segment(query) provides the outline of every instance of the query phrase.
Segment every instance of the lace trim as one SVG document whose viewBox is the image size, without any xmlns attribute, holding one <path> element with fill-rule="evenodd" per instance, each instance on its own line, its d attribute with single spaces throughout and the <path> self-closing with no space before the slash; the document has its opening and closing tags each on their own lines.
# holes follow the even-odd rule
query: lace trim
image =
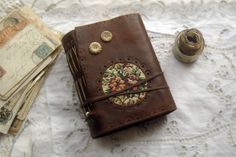
<svg viewBox="0 0 236 157">
<path fill-rule="evenodd" d="M 236 67 L 235 63 L 236 57 L 235 53 L 236 47 L 235 41 L 233 40 L 235 36 L 234 27 L 236 19 L 236 2 L 225 1 L 215 2 L 205 2 L 199 3 L 195 2 L 185 3 L 186 2 L 173 3 L 158 1 L 140 2 L 115 4 L 106 6 L 101 4 L 91 5 L 82 3 L 77 1 L 61 0 L 46 3 L 46 0 L 32 0 L 27 3 L 40 12 L 45 22 L 56 28 L 63 28 L 65 32 L 69 31 L 73 26 L 84 24 L 113 17 L 122 14 L 134 12 L 139 12 L 146 21 L 152 21 L 157 23 L 155 27 L 159 30 L 164 30 L 162 33 L 148 32 L 157 56 L 162 66 L 167 69 L 166 63 L 171 60 L 173 56 L 171 51 L 176 34 L 180 30 L 192 27 L 199 27 L 210 31 L 206 35 L 206 43 L 204 52 L 195 65 L 214 65 L 215 69 L 211 69 L 212 75 L 206 86 L 202 87 L 202 90 L 206 90 L 209 94 L 217 100 L 218 104 L 215 104 L 217 109 L 216 113 L 210 117 L 205 126 L 202 126 L 206 130 L 197 134 L 187 135 L 181 127 L 181 123 L 172 113 L 170 116 L 141 124 L 137 127 L 130 129 L 126 131 L 128 139 L 124 139 L 124 132 L 109 136 L 104 140 L 108 143 L 111 154 L 121 155 L 119 153 L 125 153 L 140 156 L 144 156 L 153 155 L 145 149 L 147 144 L 156 147 L 153 149 L 160 149 L 159 143 L 166 144 L 168 151 L 172 151 L 179 156 L 203 156 L 210 149 L 211 143 L 206 140 L 221 136 L 226 142 L 228 147 L 236 151 L 236 128 L 235 124 L 236 118 L 235 94 L 236 82 Z M 84 139 L 76 143 L 78 147 L 72 153 L 86 156 L 90 148 L 93 149 L 94 143 L 91 139 L 87 127 L 79 124 L 84 123 L 77 117 L 73 117 L 77 124 L 76 129 L 65 135 L 66 142 L 70 145 L 75 134 Z M 2 0 L 0 3 L 0 16 L 6 15 L 7 10 L 24 4 L 21 0 L 16 1 L 12 0 Z M 13 143 L 12 137 L 4 137 L 0 136 L 0 156 L 9 150 Z M 68 148 L 60 150 L 56 150 L 56 153 L 62 155 L 64 150 L 71 150 Z M 73 102 L 77 104 L 75 90 L 73 90 Z M 230 18 L 227 23 L 220 22 L 219 19 Z M 55 142 L 53 148 L 56 149 L 62 145 Z M 63 77 L 67 77 L 57 72 L 56 76 Z M 71 80 L 64 81 L 68 85 Z M 58 21 L 54 20 L 60 17 Z M 190 21 L 196 21 L 194 24 Z M 70 27 L 66 26 L 70 23 Z"/>
</svg>

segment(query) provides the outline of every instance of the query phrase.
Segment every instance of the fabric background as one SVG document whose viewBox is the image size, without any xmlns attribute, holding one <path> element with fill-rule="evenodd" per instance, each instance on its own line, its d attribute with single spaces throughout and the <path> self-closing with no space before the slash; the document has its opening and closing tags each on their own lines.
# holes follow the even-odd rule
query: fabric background
<svg viewBox="0 0 236 157">
<path fill-rule="evenodd" d="M 112 156 L 147 157 L 219 157 L 223 156 L 232 157 L 236 156 L 236 30 L 236 2 L 227 0 L 217 1 L 162 1 L 152 0 L 148 1 L 98 0 L 91 1 L 79 0 L 0 0 L 0 15 L 4 16 L 12 8 L 26 4 L 32 7 L 50 27 L 65 33 L 77 26 L 111 18 L 123 14 L 137 12 L 141 14 L 157 56 L 178 108 L 176 111 L 162 118 L 147 122 L 103 138 L 92 140 L 80 109 L 72 78 L 63 51 L 44 85 L 30 113 L 25 128 L 18 138 L 0 135 L 0 157 L 8 155 L 13 145 L 12 156 L 17 157 L 29 156 L 38 157 L 95 157 L 99 156 L 108 157 Z M 200 29 L 205 37 L 206 46 L 203 54 L 195 64 L 182 64 L 175 59 L 171 51 L 177 31 L 193 27 Z"/>
</svg>

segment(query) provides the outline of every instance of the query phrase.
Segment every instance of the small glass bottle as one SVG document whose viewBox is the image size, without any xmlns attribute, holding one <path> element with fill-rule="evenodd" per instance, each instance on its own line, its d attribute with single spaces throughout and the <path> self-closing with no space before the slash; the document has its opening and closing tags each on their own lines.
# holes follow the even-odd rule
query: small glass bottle
<svg viewBox="0 0 236 157">
<path fill-rule="evenodd" d="M 197 60 L 200 54 L 202 54 L 204 47 L 205 42 L 201 32 L 198 30 L 194 28 L 190 29 L 187 29 L 182 31 L 177 35 L 173 49 L 173 53 L 176 58 L 180 61 L 185 63 L 189 63 L 193 62 Z"/>
</svg>

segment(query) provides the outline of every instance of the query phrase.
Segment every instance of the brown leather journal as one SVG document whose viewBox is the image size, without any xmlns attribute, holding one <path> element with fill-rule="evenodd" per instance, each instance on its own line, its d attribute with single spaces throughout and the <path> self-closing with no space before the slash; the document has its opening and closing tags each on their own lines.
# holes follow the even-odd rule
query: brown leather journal
<svg viewBox="0 0 236 157">
<path fill-rule="evenodd" d="M 77 27 L 72 31 L 65 35 L 62 41 L 68 62 L 69 67 L 73 76 L 80 102 L 85 115 L 93 138 L 102 136 L 112 132 L 146 120 L 161 116 L 174 111 L 176 107 L 168 86 L 166 82 L 160 66 L 153 49 L 141 18 L 139 14 L 129 14 L 105 21 L 83 26 Z"/>
</svg>

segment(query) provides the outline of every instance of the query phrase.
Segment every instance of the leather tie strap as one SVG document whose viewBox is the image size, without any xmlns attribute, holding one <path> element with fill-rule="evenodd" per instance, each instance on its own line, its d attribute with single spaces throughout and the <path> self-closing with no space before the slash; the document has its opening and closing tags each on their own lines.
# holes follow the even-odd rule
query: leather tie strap
<svg viewBox="0 0 236 157">
<path fill-rule="evenodd" d="M 169 89 L 169 87 L 167 86 L 162 86 L 158 87 L 149 88 L 141 90 L 130 91 L 119 93 L 115 96 L 130 94 L 134 94 L 139 93 L 148 92 L 156 90 L 165 89 Z"/>
<path fill-rule="evenodd" d="M 127 87 L 119 91 L 114 92 L 100 96 L 93 97 L 88 99 L 83 103 L 82 102 L 82 106 L 86 106 L 86 105 L 95 103 L 96 102 L 101 101 L 114 96 L 128 94 L 138 93 L 151 91 L 156 90 L 164 89 L 169 88 L 168 86 L 164 86 L 152 88 L 144 89 L 145 90 L 140 90 L 125 92 L 123 91 L 126 91 L 132 88 L 140 85 L 154 79 L 155 78 L 159 76 L 163 75 L 163 72 L 159 73 L 158 73 L 152 76 L 137 83 L 133 85 Z"/>
</svg>

